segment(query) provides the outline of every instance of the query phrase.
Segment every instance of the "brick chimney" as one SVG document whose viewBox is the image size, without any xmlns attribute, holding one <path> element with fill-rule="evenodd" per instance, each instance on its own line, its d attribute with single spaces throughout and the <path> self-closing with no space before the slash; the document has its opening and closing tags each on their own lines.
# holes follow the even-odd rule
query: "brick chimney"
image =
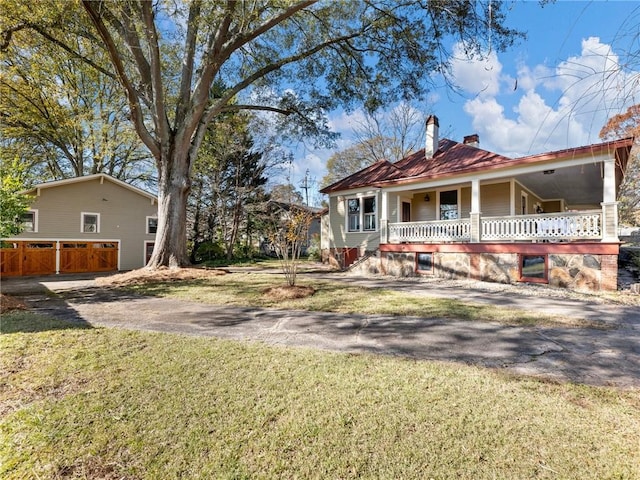
<svg viewBox="0 0 640 480">
<path fill-rule="evenodd" d="M 477 134 L 473 134 L 464 137 L 463 142 L 466 146 L 467 145 L 478 148 L 479 146 L 479 135 Z"/>
<path fill-rule="evenodd" d="M 439 123 L 438 119 L 435 115 L 431 115 L 427 118 L 426 125 L 426 133 L 425 158 L 431 158 L 436 152 L 438 148 L 439 138 Z"/>
</svg>

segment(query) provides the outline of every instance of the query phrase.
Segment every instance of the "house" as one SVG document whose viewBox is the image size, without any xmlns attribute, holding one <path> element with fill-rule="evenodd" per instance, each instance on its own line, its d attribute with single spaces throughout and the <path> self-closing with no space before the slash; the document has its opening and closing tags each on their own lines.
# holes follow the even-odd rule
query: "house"
<svg viewBox="0 0 640 480">
<path fill-rule="evenodd" d="M 634 142 L 631 138 L 517 158 L 511 158 L 481 149 L 478 135 L 465 136 L 463 143 L 439 138 L 437 117 L 429 116 L 425 148 L 394 163 L 380 161 L 321 190 L 329 196 L 329 213 L 323 224 L 323 255 L 335 260 L 344 268 L 357 261 L 361 271 L 401 276 L 430 275 L 447 278 L 468 278 L 509 283 L 520 282 L 542 282 L 561 287 L 592 290 L 616 290 L 617 257 L 619 249 L 616 196 Z"/>
<path fill-rule="evenodd" d="M 302 213 L 306 221 L 299 222 L 300 226 L 307 223 L 304 233 L 305 238 L 301 245 L 300 254 L 304 256 L 308 254 L 309 249 L 312 245 L 314 238 L 320 239 L 321 231 L 321 222 L 323 213 L 325 209 L 291 202 L 286 202 L 274 200 L 267 201 L 267 208 L 273 220 L 280 224 L 283 229 L 291 220 L 292 214 L 297 212 Z M 260 249 L 261 253 L 271 256 L 277 256 L 276 252 L 277 246 L 272 243 L 272 239 L 270 239 L 268 234 L 262 237 L 260 244 Z"/>
<path fill-rule="evenodd" d="M 25 228 L 20 235 L 2 240 L 0 263 L 1 276 L 18 275 L 41 275 L 63 273 L 97 272 L 136 269 L 145 265 L 153 248 L 157 223 L 157 199 L 154 195 L 105 174 L 96 174 L 40 184 L 23 193 L 34 196 L 29 208 L 22 218 Z"/>
</svg>

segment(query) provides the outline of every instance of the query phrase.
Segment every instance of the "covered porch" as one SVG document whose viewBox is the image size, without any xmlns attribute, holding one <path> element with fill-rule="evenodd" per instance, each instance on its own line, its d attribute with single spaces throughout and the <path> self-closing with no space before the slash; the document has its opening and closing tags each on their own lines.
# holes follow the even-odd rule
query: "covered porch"
<svg viewBox="0 0 640 480">
<path fill-rule="evenodd" d="M 465 182 L 444 184 L 421 189 L 415 186 L 409 191 L 398 188 L 383 189 L 381 193 L 380 244 L 407 244 L 526 242 L 617 242 L 617 211 L 616 192 L 621 176 L 615 157 L 579 161 L 570 166 L 562 165 L 530 168 L 522 167 L 511 176 L 501 179 L 476 177 Z"/>
</svg>

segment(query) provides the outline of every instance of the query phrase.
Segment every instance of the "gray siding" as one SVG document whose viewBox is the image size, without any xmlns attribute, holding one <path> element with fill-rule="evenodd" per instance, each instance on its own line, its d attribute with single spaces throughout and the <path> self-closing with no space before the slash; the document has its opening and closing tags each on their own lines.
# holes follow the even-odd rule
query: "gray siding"
<svg viewBox="0 0 640 480">
<path fill-rule="evenodd" d="M 157 216 L 157 203 L 152 204 L 150 199 L 106 179 L 101 183 L 100 178 L 80 182 L 66 184 L 40 189 L 40 196 L 35 196 L 30 208 L 37 210 L 37 232 L 24 232 L 14 238 L 55 240 L 59 239 L 95 241 L 105 240 L 120 241 L 120 269 L 126 270 L 144 267 L 144 242 L 154 242 L 155 234 L 146 234 L 146 216 Z M 98 213 L 100 216 L 100 231 L 95 233 L 82 233 L 81 228 L 81 212 Z"/>
<path fill-rule="evenodd" d="M 378 215 L 377 220 L 378 230 L 370 232 L 348 232 L 346 225 L 346 210 L 345 201 L 339 201 L 338 196 L 331 196 L 329 199 L 329 214 L 330 218 L 329 231 L 329 238 L 330 248 L 343 248 L 348 247 L 352 248 L 359 247 L 363 250 L 374 250 L 378 248 L 380 243 L 380 233 L 379 229 L 381 212 L 380 195 L 377 195 L 377 211 Z"/>
</svg>

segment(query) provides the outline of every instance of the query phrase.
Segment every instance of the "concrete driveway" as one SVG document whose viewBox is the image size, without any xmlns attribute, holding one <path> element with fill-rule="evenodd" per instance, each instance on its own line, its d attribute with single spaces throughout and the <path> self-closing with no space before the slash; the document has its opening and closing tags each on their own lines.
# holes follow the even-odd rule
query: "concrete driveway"
<svg viewBox="0 0 640 480">
<path fill-rule="evenodd" d="M 2 280 L 2 292 L 22 297 L 34 311 L 97 326 L 112 327 L 255 341 L 276 345 L 316 348 L 342 352 L 393 355 L 416 359 L 464 363 L 513 373 L 588 384 L 640 388 L 640 308 L 634 307 L 496 293 L 481 289 L 456 287 L 379 279 L 360 279 L 339 274 L 322 274 L 324 278 L 347 281 L 352 285 L 357 282 L 365 288 L 387 287 L 413 290 L 423 295 L 452 297 L 464 301 L 497 305 L 514 309 L 533 310 L 604 321 L 610 329 L 527 327 L 512 327 L 490 322 L 474 322 L 432 318 L 400 317 L 385 315 L 349 315 L 321 312 L 288 311 L 220 306 L 170 299 L 143 296 L 99 288 L 92 277 L 76 276 Z"/>
</svg>

